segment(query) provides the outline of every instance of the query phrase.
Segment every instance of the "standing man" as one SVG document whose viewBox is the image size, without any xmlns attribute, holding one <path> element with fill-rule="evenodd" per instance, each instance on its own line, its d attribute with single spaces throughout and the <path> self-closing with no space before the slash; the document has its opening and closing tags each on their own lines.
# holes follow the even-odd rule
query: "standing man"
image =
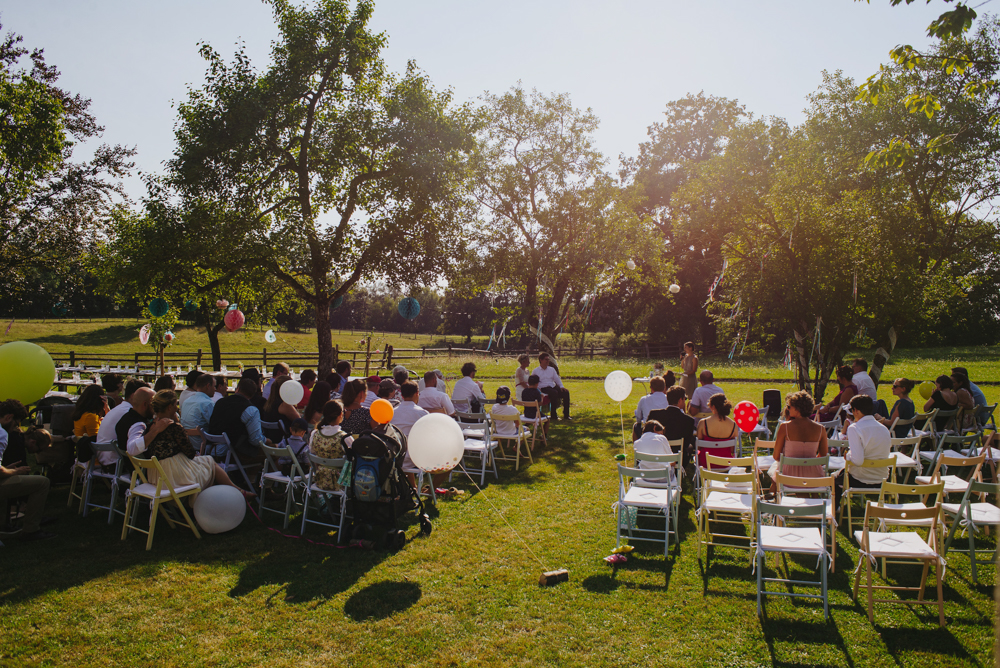
<svg viewBox="0 0 1000 668">
<path fill-rule="evenodd" d="M 539 377 L 538 390 L 549 397 L 551 408 L 550 421 L 557 421 L 557 411 L 561 402 L 563 409 L 563 420 L 572 420 L 569 414 L 570 406 L 570 392 L 563 386 L 557 370 L 550 362 L 550 354 L 542 352 L 538 357 L 539 365 L 531 374 Z"/>
<path fill-rule="evenodd" d="M 714 376 L 711 371 L 705 370 L 700 373 L 699 378 L 701 385 L 695 390 L 693 395 L 690 399 L 690 404 L 688 408 L 688 413 L 693 416 L 702 413 L 710 413 L 709 404 L 710 397 L 718 393 L 724 393 L 722 388 L 714 384 Z"/>
<path fill-rule="evenodd" d="M 858 387 L 859 393 L 870 397 L 873 402 L 877 401 L 877 390 L 875 385 L 868 372 L 868 362 L 863 358 L 857 358 L 852 361 L 852 367 L 853 375 L 852 382 Z"/>
</svg>

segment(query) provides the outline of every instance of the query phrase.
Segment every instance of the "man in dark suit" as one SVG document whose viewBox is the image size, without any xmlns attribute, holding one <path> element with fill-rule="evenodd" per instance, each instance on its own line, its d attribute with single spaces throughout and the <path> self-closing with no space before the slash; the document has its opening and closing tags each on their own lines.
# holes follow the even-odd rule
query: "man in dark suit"
<svg viewBox="0 0 1000 668">
<path fill-rule="evenodd" d="M 648 416 L 648 420 L 657 420 L 664 426 L 664 436 L 671 441 L 684 438 L 683 461 L 685 466 L 690 462 L 695 448 L 695 419 L 685 412 L 686 400 L 686 393 L 684 388 L 676 384 L 665 391 L 669 407 L 651 411 Z"/>
</svg>

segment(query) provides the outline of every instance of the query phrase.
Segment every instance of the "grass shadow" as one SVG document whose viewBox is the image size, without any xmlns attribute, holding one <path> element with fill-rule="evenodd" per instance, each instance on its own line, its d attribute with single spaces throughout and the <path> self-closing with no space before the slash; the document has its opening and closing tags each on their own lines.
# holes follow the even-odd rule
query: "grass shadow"
<svg viewBox="0 0 1000 668">
<path fill-rule="evenodd" d="M 765 616 L 761 625 L 766 645 L 770 655 L 771 665 L 784 667 L 801 666 L 824 666 L 836 664 L 826 664 L 805 663 L 780 659 L 775 648 L 776 643 L 784 642 L 798 647 L 802 642 L 820 645 L 835 645 L 843 655 L 844 663 L 851 668 L 855 665 L 840 632 L 832 618 L 827 623 L 813 623 L 785 618 L 778 620 L 767 618 L 765 606 Z"/>
<path fill-rule="evenodd" d="M 128 343 L 137 339 L 138 333 L 136 327 L 129 325 L 113 325 L 103 328 L 64 334 L 56 334 L 32 339 L 36 343 L 44 346 L 45 343 L 97 347 L 108 345 Z"/>
<path fill-rule="evenodd" d="M 420 600 L 422 593 L 420 586 L 415 583 L 407 582 L 382 581 L 365 587 L 351 595 L 345 603 L 344 608 L 345 614 L 356 622 L 385 619 L 397 613 L 402 612 L 414 605 Z"/>
</svg>

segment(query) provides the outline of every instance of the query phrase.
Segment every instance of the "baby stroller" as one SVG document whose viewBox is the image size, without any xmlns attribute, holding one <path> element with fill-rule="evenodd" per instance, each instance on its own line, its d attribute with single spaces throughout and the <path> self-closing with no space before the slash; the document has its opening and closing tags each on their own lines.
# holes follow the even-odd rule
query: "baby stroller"
<svg viewBox="0 0 1000 668">
<path fill-rule="evenodd" d="M 383 540 L 384 547 L 395 550 L 401 549 L 406 542 L 405 532 L 397 527 L 398 519 L 413 509 L 417 508 L 422 534 L 430 535 L 432 527 L 419 496 L 402 471 L 402 463 L 406 445 L 406 437 L 397 429 L 389 424 L 385 433 L 366 431 L 356 436 L 347 456 L 351 466 L 351 476 L 348 488 L 348 497 L 352 513 L 352 526 L 349 534 L 354 539 L 361 539 L 377 525 L 388 527 Z"/>
</svg>

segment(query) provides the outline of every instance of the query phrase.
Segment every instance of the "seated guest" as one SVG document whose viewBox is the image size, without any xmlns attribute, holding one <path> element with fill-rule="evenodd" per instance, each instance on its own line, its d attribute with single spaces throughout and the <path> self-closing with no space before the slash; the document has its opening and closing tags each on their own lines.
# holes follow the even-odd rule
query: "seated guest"
<svg viewBox="0 0 1000 668">
<path fill-rule="evenodd" d="M 869 395 L 859 394 L 851 399 L 850 406 L 853 412 L 854 422 L 846 429 L 849 448 L 847 459 L 854 465 L 850 469 L 847 484 L 850 488 L 880 488 L 882 483 L 888 476 L 888 468 L 871 469 L 859 467 L 866 460 L 886 459 L 890 456 L 891 444 L 891 435 L 886 426 L 880 423 L 873 417 L 874 403 Z M 838 476 L 836 488 L 837 506 L 842 493 L 844 476 Z"/>
<path fill-rule="evenodd" d="M 251 405 L 257 408 L 258 412 L 262 411 L 266 402 L 261 391 L 262 376 L 259 370 L 251 367 L 244 370 L 241 375 L 241 379 L 249 379 L 255 384 L 256 390 L 250 400 Z"/>
<path fill-rule="evenodd" d="M 483 383 L 475 381 L 475 377 L 477 369 L 475 363 L 469 362 L 462 365 L 461 372 L 463 377 L 455 383 L 451 398 L 456 410 L 463 412 L 470 412 L 471 401 L 475 399 L 481 403 L 485 400 L 485 395 L 483 391 Z"/>
<path fill-rule="evenodd" d="M 423 389 L 419 391 L 419 398 L 418 405 L 429 412 L 442 413 L 448 415 L 455 415 L 455 410 L 454 405 L 448 395 L 439 389 L 438 385 L 441 381 L 435 371 L 429 371 L 424 374 L 422 381 L 424 385 Z"/>
<path fill-rule="evenodd" d="M 146 444 L 131 443 L 136 439 L 142 440 L 148 422 L 152 415 L 151 401 L 155 394 L 146 384 L 133 392 L 129 401 L 130 409 L 120 418 L 115 426 L 115 439 L 119 448 L 126 450 L 130 454 L 136 456 L 145 450 Z"/>
<path fill-rule="evenodd" d="M 359 378 L 345 383 L 341 399 L 343 407 L 344 418 L 341 427 L 347 434 L 358 434 L 371 430 L 369 409 L 363 408 L 361 404 L 367 391 L 367 383 Z"/>
<path fill-rule="evenodd" d="M 708 401 L 710 416 L 699 421 L 697 425 L 697 438 L 704 441 L 715 442 L 729 441 L 737 437 L 738 428 L 735 422 L 728 417 L 732 410 L 732 406 L 723 393 L 715 393 Z M 730 457 L 736 456 L 732 448 L 720 448 L 712 451 L 713 456 Z M 700 452 L 698 466 L 704 468 L 708 468 L 707 458 L 707 452 Z"/>
<path fill-rule="evenodd" d="M 966 375 L 961 373 L 954 373 L 950 376 L 953 382 L 953 388 L 956 394 L 959 406 L 963 408 L 962 425 L 962 429 L 975 427 L 976 421 L 976 402 L 971 392 L 970 384 Z"/>
<path fill-rule="evenodd" d="M 839 408 L 844 405 L 849 404 L 851 399 L 860 393 L 857 386 L 853 381 L 854 373 L 851 367 L 844 365 L 837 368 L 837 380 L 841 389 L 840 391 L 828 404 L 821 408 L 818 416 L 819 422 L 827 422 L 833 419 Z"/>
<path fill-rule="evenodd" d="M 344 408 L 339 400 L 329 400 L 322 409 L 322 418 L 313 432 L 308 447 L 309 452 L 318 457 L 330 459 L 342 459 L 345 455 L 345 450 L 350 448 L 354 438 L 341 429 Z M 321 466 L 314 469 L 313 477 L 313 483 L 320 488 L 338 492 L 343 488 L 337 481 L 343 469 Z"/>
<path fill-rule="evenodd" d="M 811 395 L 805 391 L 797 391 L 786 395 L 785 417 L 788 421 L 780 424 L 776 433 L 773 455 L 775 462 L 768 471 L 772 481 L 770 493 L 772 497 L 777 492 L 776 475 L 779 470 L 785 475 L 800 477 L 822 477 L 824 472 L 821 466 L 807 466 L 787 465 L 781 468 L 780 463 L 782 455 L 795 458 L 809 458 L 822 457 L 828 455 L 828 442 L 826 428 L 811 419 L 815 407 Z"/>
<path fill-rule="evenodd" d="M 185 389 L 181 392 L 179 401 L 182 406 L 186 399 L 197 391 L 194 388 L 196 379 L 205 373 L 197 369 L 193 369 L 186 374 L 185 379 Z"/>
<path fill-rule="evenodd" d="M 236 392 L 216 402 L 210 420 L 208 432 L 212 434 L 227 434 L 231 445 L 242 460 L 253 461 L 262 459 L 262 454 L 259 448 L 262 444 L 272 445 L 271 441 L 265 438 L 262 432 L 260 411 L 251 402 L 251 398 L 260 391 L 258 384 L 252 378 L 242 378 L 237 386 Z M 217 446 L 212 454 L 216 457 L 226 457 L 225 446 Z"/>
<path fill-rule="evenodd" d="M 540 379 L 535 374 L 528 377 L 528 387 L 522 393 L 522 402 L 537 402 L 539 407 L 537 411 L 534 407 L 528 406 L 524 407 L 524 418 L 535 419 L 540 412 L 544 418 L 544 410 L 542 406 L 543 396 L 539 388 Z"/>
<path fill-rule="evenodd" d="M 270 398 L 272 387 L 279 378 L 284 377 L 291 377 L 291 372 L 289 366 L 284 363 L 277 363 L 272 370 L 272 377 L 267 382 L 262 391 L 262 396 L 266 399 Z"/>
<path fill-rule="evenodd" d="M 303 388 L 303 397 L 300 402 L 295 407 L 300 410 L 304 409 L 308 404 L 312 389 L 316 383 L 317 379 L 317 373 L 312 369 L 305 369 L 301 372 L 299 381 Z"/>
<path fill-rule="evenodd" d="M 691 416 L 710 412 L 709 405 L 709 400 L 713 395 L 724 393 L 721 387 L 714 384 L 714 376 L 712 372 L 706 370 L 699 373 L 699 379 L 701 386 L 696 389 L 690 399 L 690 403 L 688 407 L 688 412 Z"/>
<path fill-rule="evenodd" d="M 520 414 L 516 407 L 509 405 L 511 394 L 510 390 L 507 386 L 502 386 L 497 389 L 496 396 L 496 402 L 491 409 L 491 415 L 496 416 L 519 416 Z M 517 436 L 520 428 L 519 422 L 515 422 L 503 420 L 493 422 L 494 433 L 503 436 Z"/>
<path fill-rule="evenodd" d="M 287 382 L 292 381 L 291 376 L 285 375 L 277 378 L 272 386 L 272 390 L 261 414 L 261 419 L 268 422 L 284 422 L 284 430 L 291 422 L 301 416 L 294 406 L 284 401 L 280 393 L 281 387 Z M 283 430 L 280 435 L 276 433 L 270 435 L 273 440 L 280 440 L 287 435 Z"/>
<path fill-rule="evenodd" d="M 665 409 L 669 404 L 666 395 L 666 390 L 667 386 L 663 377 L 659 376 L 651 377 L 649 384 L 650 390 L 649 394 L 639 399 L 635 414 L 636 421 L 643 424 L 648 418 L 650 411 L 657 409 Z"/>
<path fill-rule="evenodd" d="M 428 411 L 418 405 L 419 399 L 418 385 L 414 382 L 407 379 L 400 388 L 402 399 L 399 405 L 395 408 L 391 424 L 398 428 L 404 435 L 408 437 L 413 424 L 422 417 L 429 414 Z"/>
<path fill-rule="evenodd" d="M 155 382 L 153 389 L 155 393 L 163 390 L 174 390 L 176 386 L 173 376 L 169 375 L 161 375 Z"/>
<path fill-rule="evenodd" d="M 908 420 L 914 417 L 916 413 L 915 405 L 909 395 L 916 383 L 905 378 L 897 378 L 892 384 L 892 393 L 897 399 L 892 407 L 888 418 L 875 417 L 879 422 L 888 427 L 896 420 Z M 906 438 L 910 432 L 911 426 L 894 427 L 894 438 Z"/>
<path fill-rule="evenodd" d="M 331 386 L 325 381 L 319 381 L 314 387 L 310 397 L 310 400 L 303 412 L 303 417 L 309 425 L 316 426 L 322 418 L 322 409 L 330 399 L 332 393 Z"/>
<path fill-rule="evenodd" d="M 101 375 L 101 383 L 104 388 L 108 403 L 109 409 L 113 409 L 123 401 L 122 393 L 124 389 L 125 381 L 121 375 L 113 373 L 109 373 Z"/>
<path fill-rule="evenodd" d="M 530 363 L 530 357 L 527 353 L 519 355 L 517 359 L 519 366 L 515 372 L 515 396 L 516 400 L 521 401 L 522 392 L 528 387 L 528 378 L 530 374 L 528 367 Z"/>
<path fill-rule="evenodd" d="M 963 374 L 968 381 L 968 389 L 973 397 L 975 405 L 977 408 L 977 418 L 980 424 L 984 423 L 986 418 L 985 413 L 981 408 L 987 406 L 987 400 L 982 390 L 974 383 L 969 378 L 968 371 L 963 367 L 955 367 L 951 369 L 952 374 Z"/>
<path fill-rule="evenodd" d="M 212 397 L 213 403 L 229 395 L 229 389 L 226 378 L 220 375 L 214 379 L 215 385 L 215 389 Z"/>
<path fill-rule="evenodd" d="M 148 458 L 156 457 L 169 481 L 174 488 L 197 483 L 203 490 L 217 484 L 227 485 L 238 488 L 212 456 L 197 454 L 177 419 L 178 396 L 173 390 L 163 390 L 156 393 L 151 402 L 154 422 L 147 429 L 147 434 L 155 429 L 153 436 L 144 446 L 144 450 L 139 453 Z M 257 496 L 252 492 L 240 490 L 246 498 L 251 498 Z M 150 475 L 149 482 L 156 484 L 155 475 Z"/>
<path fill-rule="evenodd" d="M 380 377 L 376 375 L 373 375 L 368 377 L 366 381 L 367 387 L 367 393 L 365 399 L 362 403 L 362 406 L 366 408 L 370 408 L 372 402 L 379 398 L 378 393 L 379 386 L 381 381 Z"/>
<path fill-rule="evenodd" d="M 377 393 L 377 398 L 387 400 L 395 407 L 399 403 L 401 396 L 399 393 L 399 388 L 392 378 L 381 379 Z"/>
<path fill-rule="evenodd" d="M 655 420 L 649 420 L 642 427 L 641 435 L 634 442 L 634 449 L 637 456 L 641 454 L 652 455 L 662 455 L 673 454 L 668 440 L 664 435 L 664 426 Z M 637 461 L 637 468 L 649 470 L 664 469 L 664 465 L 655 462 L 643 461 Z M 649 482 L 663 483 L 667 482 L 667 478 L 661 479 L 645 479 Z"/>
<path fill-rule="evenodd" d="M 75 438 L 81 438 L 86 436 L 93 440 L 97 438 L 101 421 L 109 411 L 107 402 L 104 395 L 104 388 L 100 385 L 87 385 L 77 400 L 72 416 Z M 80 461 L 87 461 L 88 457 Z"/>
<path fill-rule="evenodd" d="M 872 398 L 873 402 L 877 402 L 877 389 L 874 382 L 868 373 L 868 362 L 863 358 L 855 358 L 852 362 L 852 383 L 856 386 L 858 394 L 864 394 Z"/>
<path fill-rule="evenodd" d="M 563 385 L 557 369 L 551 362 L 551 356 L 547 353 L 542 353 L 538 356 L 539 366 L 531 373 L 539 378 L 538 388 L 543 394 L 548 396 L 550 401 L 550 420 L 557 421 L 557 409 L 562 405 L 564 420 L 570 420 L 570 394 L 568 389 Z"/>
<path fill-rule="evenodd" d="M 195 430 L 208 431 L 212 413 L 217 402 L 213 401 L 216 379 L 208 374 L 204 374 L 196 379 L 194 388 L 195 392 L 189 396 L 181 407 L 181 425 L 188 433 L 189 441 L 194 449 L 200 451 L 202 444 L 202 435 Z"/>
<path fill-rule="evenodd" d="M 108 412 L 101 422 L 95 442 L 100 443 L 108 443 L 116 440 L 120 445 L 127 442 L 124 440 L 119 440 L 116 432 L 120 420 L 134 408 L 131 401 L 136 390 L 143 388 L 149 388 L 148 384 L 141 380 L 133 379 L 126 383 L 122 402 Z M 98 462 L 103 468 L 115 464 L 117 457 L 116 453 L 106 452 L 98 452 Z M 142 418 L 136 413 L 136 417 Z"/>
<path fill-rule="evenodd" d="M 676 385 L 669 388 L 666 393 L 668 408 L 652 411 L 649 417 L 659 422 L 663 427 L 665 437 L 671 441 L 684 439 L 684 465 L 688 464 L 695 449 L 695 419 L 685 412 L 686 400 L 686 392 L 683 387 Z"/>
<path fill-rule="evenodd" d="M 392 374 L 394 382 L 400 387 L 409 380 L 409 373 L 406 368 L 400 365 L 398 365 L 393 368 Z"/>
<path fill-rule="evenodd" d="M 4 450 L 0 455 L 0 463 L 7 466 L 12 467 L 25 461 L 27 452 L 20 424 L 28 418 L 28 412 L 21 402 L 15 399 L 8 399 L 0 403 L 0 431 L 4 432 L 3 436 Z M 7 522 L 3 519 L 0 526 Z"/>
<path fill-rule="evenodd" d="M 330 383 L 333 392 L 337 394 L 343 394 L 344 388 L 349 379 L 352 370 L 351 363 L 345 360 L 341 360 L 335 367 L 336 375 L 340 378 L 334 378 L 337 384 L 335 386 L 330 377 L 327 378 L 327 382 Z"/>
<path fill-rule="evenodd" d="M 436 390 L 448 396 L 449 394 L 442 370 L 438 369 L 434 369 L 432 373 L 436 376 Z M 422 396 L 426 388 L 426 384 L 427 372 L 418 380 L 418 389 Z"/>
<path fill-rule="evenodd" d="M 302 417 L 294 419 L 289 426 L 289 436 L 285 443 L 291 447 L 297 458 L 301 464 L 304 454 L 308 452 L 306 439 L 310 424 Z"/>
<path fill-rule="evenodd" d="M 18 534 L 19 539 L 25 541 L 45 540 L 56 536 L 41 530 L 42 514 L 45 507 L 50 486 L 49 478 L 39 475 L 30 475 L 30 467 L 23 465 L 23 461 L 6 461 L 0 468 L 0 500 L 8 500 L 26 497 L 27 501 L 24 511 L 23 524 Z M 20 422 L 27 417 L 27 411 L 18 400 L 9 399 L 0 403 L 0 457 L 0 461 L 4 460 L 9 441 L 9 432 L 18 431 Z"/>
<path fill-rule="evenodd" d="M 957 409 L 959 402 L 957 393 L 954 390 L 954 384 L 950 376 L 942 375 L 935 380 L 936 388 L 923 407 L 923 412 L 928 412 L 934 409 L 938 409 L 943 412 Z M 935 417 L 935 430 L 940 431 L 945 430 L 952 421 L 952 417 Z"/>
</svg>

